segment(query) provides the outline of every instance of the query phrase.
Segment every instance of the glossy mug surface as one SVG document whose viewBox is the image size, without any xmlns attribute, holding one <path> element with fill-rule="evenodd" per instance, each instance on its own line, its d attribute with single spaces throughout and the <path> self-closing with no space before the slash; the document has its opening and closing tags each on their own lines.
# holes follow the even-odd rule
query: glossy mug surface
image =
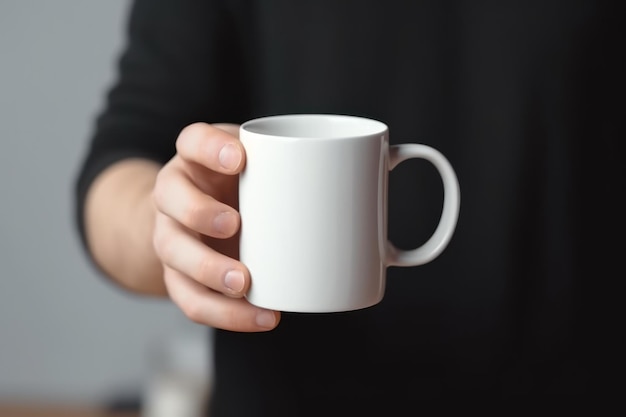
<svg viewBox="0 0 626 417">
<path fill-rule="evenodd" d="M 249 269 L 251 276 L 251 287 L 246 297 L 254 305 L 276 310 L 298 312 L 335 312 L 361 309 L 377 304 L 384 297 L 387 266 L 418 266 L 434 259 L 447 247 L 456 227 L 460 204 L 460 190 L 455 172 L 446 158 L 438 151 L 426 145 L 409 143 L 390 146 L 387 126 L 379 121 L 352 116 L 317 114 L 296 114 L 265 117 L 249 121 L 240 126 L 240 139 L 246 150 L 246 164 L 239 181 L 239 208 L 241 216 L 240 259 Z M 399 250 L 387 238 L 387 212 L 388 174 L 398 163 L 411 158 L 422 158 L 433 164 L 442 178 L 444 193 L 443 209 L 438 226 L 430 238 L 421 246 L 411 250 Z"/>
</svg>

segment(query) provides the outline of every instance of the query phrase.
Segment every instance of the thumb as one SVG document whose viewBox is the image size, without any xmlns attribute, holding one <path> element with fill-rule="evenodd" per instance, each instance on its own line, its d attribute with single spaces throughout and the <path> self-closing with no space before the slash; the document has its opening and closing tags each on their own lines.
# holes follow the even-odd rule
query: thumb
<svg viewBox="0 0 626 417">
<path fill-rule="evenodd" d="M 215 127 L 228 133 L 233 136 L 239 138 L 239 129 L 240 125 L 236 124 L 226 123 L 216 123 L 211 125 Z"/>
</svg>

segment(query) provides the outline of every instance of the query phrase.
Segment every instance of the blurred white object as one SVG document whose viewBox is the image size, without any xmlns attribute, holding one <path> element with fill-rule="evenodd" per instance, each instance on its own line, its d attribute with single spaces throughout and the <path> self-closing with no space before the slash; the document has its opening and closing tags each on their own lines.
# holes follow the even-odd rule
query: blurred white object
<svg viewBox="0 0 626 417">
<path fill-rule="evenodd" d="M 210 345 L 210 334 L 206 328 L 201 328 L 199 332 L 186 331 L 158 341 L 151 345 L 148 353 L 148 378 L 146 382 L 142 402 L 142 417 L 205 417 L 211 380 L 212 360 Z"/>
</svg>

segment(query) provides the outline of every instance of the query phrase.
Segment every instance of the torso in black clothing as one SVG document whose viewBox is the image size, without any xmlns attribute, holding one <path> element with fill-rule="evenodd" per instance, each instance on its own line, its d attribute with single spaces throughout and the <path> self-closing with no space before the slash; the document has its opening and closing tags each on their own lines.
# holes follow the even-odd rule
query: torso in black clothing
<svg viewBox="0 0 626 417">
<path fill-rule="evenodd" d="M 394 415 L 393 410 L 412 410 L 425 402 L 447 405 L 473 400 L 528 402 L 548 399 L 573 402 L 588 397 L 593 387 L 587 337 L 598 337 L 587 320 L 595 303 L 589 284 L 617 267 L 618 251 L 587 244 L 604 241 L 623 223 L 613 221 L 625 207 L 615 199 L 615 189 L 624 186 L 624 169 L 615 156 L 618 134 L 624 135 L 624 107 L 615 100 L 623 92 L 623 20 L 604 2 L 546 2 L 333 1 L 299 2 L 295 1 L 223 2 L 217 31 L 226 43 L 207 52 L 188 49 L 186 53 L 200 55 L 216 80 L 204 112 L 178 118 L 179 126 L 196 120 L 238 122 L 264 115 L 307 112 L 352 114 L 378 119 L 389 125 L 392 144 L 413 141 L 434 146 L 447 156 L 457 172 L 461 188 L 461 210 L 457 231 L 445 252 L 430 264 L 413 268 L 389 268 L 386 297 L 381 304 L 365 310 L 338 314 L 284 314 L 279 328 L 266 334 L 215 332 L 215 381 L 210 416 L 295 416 L 344 415 Z M 400 166 L 390 174 L 389 238 L 399 247 L 412 248 L 429 236 L 438 220 L 442 190 L 438 174 L 425 162 L 413 161 Z M 198 29 L 198 36 L 208 36 L 206 28 Z M 184 30 L 193 34 L 194 24 L 195 20 Z"/>
</svg>

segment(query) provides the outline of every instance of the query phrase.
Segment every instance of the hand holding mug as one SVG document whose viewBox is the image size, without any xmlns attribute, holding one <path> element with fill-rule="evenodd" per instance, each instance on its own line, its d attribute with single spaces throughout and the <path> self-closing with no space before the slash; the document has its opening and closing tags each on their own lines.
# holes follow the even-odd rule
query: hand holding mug
<svg viewBox="0 0 626 417">
<path fill-rule="evenodd" d="M 387 126 L 375 120 L 335 115 L 287 115 L 252 120 L 240 126 L 195 124 L 183 129 L 177 141 L 177 154 L 161 169 L 154 190 L 154 199 L 157 213 L 153 245 L 164 267 L 164 279 L 171 298 L 191 320 L 214 327 L 243 332 L 271 330 L 279 323 L 281 311 L 306 312 L 328 312 L 354 310 L 371 306 L 383 299 L 387 267 L 419 265 L 433 260 L 445 249 L 453 234 L 459 213 L 460 195 L 457 178 L 447 159 L 433 148 L 418 144 L 389 145 Z M 432 162 L 442 177 L 444 188 L 444 205 L 439 225 L 428 241 L 418 248 L 407 251 L 398 250 L 387 239 L 387 172 L 408 158 L 422 158 Z"/>
<path fill-rule="evenodd" d="M 185 128 L 180 134 L 176 143 L 177 154 L 160 170 L 153 192 L 154 200 L 157 211 L 154 235 L 154 247 L 163 266 L 165 283 L 170 296 L 187 317 L 195 322 L 219 328 L 242 332 L 270 330 L 278 324 L 280 313 L 251 305 L 244 297 L 250 285 L 249 270 L 238 259 L 238 234 L 240 219 L 237 211 L 238 187 L 238 175 L 245 164 L 245 151 L 237 137 L 238 125 L 212 125 L 197 123 Z"/>
</svg>

